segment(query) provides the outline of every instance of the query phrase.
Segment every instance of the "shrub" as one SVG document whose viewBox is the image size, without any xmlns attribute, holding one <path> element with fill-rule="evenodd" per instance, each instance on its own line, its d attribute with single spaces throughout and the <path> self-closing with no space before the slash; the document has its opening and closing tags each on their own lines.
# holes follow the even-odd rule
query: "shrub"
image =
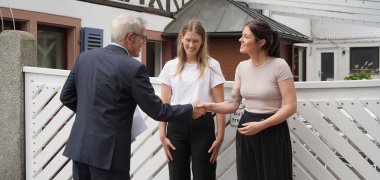
<svg viewBox="0 0 380 180">
<path fill-rule="evenodd" d="M 355 65 L 353 70 L 354 72 L 343 78 L 346 80 L 357 80 L 368 79 L 372 79 L 371 74 L 372 73 L 377 73 L 379 72 L 379 68 L 375 69 L 371 68 L 373 65 L 373 63 L 371 62 L 365 61 L 365 62 L 360 68 L 360 65 L 358 64 Z"/>
<path fill-rule="evenodd" d="M 359 71 L 361 72 L 355 72 L 343 78 L 346 80 L 357 80 L 368 79 L 372 79 L 371 75 L 368 73 L 364 71 Z"/>
</svg>

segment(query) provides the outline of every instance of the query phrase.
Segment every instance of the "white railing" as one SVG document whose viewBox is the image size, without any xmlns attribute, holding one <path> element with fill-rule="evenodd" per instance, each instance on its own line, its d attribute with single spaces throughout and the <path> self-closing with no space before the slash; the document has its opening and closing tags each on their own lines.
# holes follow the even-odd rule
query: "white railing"
<svg viewBox="0 0 380 180">
<path fill-rule="evenodd" d="M 380 179 L 380 122 L 380 80 L 372 80 L 370 81 L 315 82 L 297 83 L 298 113 L 292 116 L 288 121 L 290 126 L 293 151 L 293 168 L 294 179 Z M 75 115 L 60 103 L 59 98 L 60 91 L 69 71 L 28 67 L 24 67 L 25 77 L 25 118 L 26 140 L 26 178 L 42 180 L 47 179 L 71 179 L 71 162 L 65 157 L 61 155 L 68 137 Z M 136 180 L 151 179 L 168 179 L 168 173 L 165 156 L 158 137 L 158 123 L 144 114 L 142 114 L 148 126 L 147 130 L 142 133 L 132 145 L 131 158 L 131 178 Z M 225 138 L 218 157 L 217 176 L 219 180 L 231 180 L 236 179 L 235 155 L 235 127 L 229 126 L 229 121 L 238 118 L 241 114 L 241 108 L 238 113 L 227 115 Z M 160 83 L 154 78 L 150 79 L 158 95 L 160 92 Z M 233 83 L 228 81 L 225 86 L 225 97 L 228 97 Z"/>
<path fill-rule="evenodd" d="M 364 80 L 362 81 L 309 82 L 297 84 L 297 97 L 298 101 L 297 114 L 289 119 L 293 149 L 294 174 L 296 179 L 380 179 L 380 126 L 379 122 L 380 116 L 380 80 Z"/>
</svg>

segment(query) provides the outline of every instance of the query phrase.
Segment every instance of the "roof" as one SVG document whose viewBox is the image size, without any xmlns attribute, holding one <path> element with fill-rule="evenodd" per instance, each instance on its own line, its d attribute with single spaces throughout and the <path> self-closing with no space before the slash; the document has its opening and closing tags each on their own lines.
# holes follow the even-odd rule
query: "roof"
<svg viewBox="0 0 380 180">
<path fill-rule="evenodd" d="M 265 10 L 269 10 L 272 14 L 304 18 L 314 20 L 332 21 L 345 22 L 351 24 L 355 24 L 359 25 L 380 27 L 380 0 L 244 0 L 251 8 Z"/>
<path fill-rule="evenodd" d="M 246 23 L 254 19 L 261 19 L 267 22 L 271 26 L 273 30 L 279 32 L 283 38 L 292 40 L 296 42 L 310 42 L 310 38 L 307 36 L 266 16 L 250 8 L 244 4 L 230 0 L 194 0 L 185 7 L 174 15 L 175 20 L 168 24 L 164 30 L 163 35 L 168 37 L 173 36 L 177 36 L 180 29 L 185 22 L 190 19 L 195 18 L 201 21 L 205 29 L 208 33 L 209 37 L 232 37 L 239 36 Z"/>
<path fill-rule="evenodd" d="M 343 22 L 324 21 L 320 20 L 313 20 L 312 25 L 312 38 L 316 40 L 343 40 L 366 39 L 376 39 L 380 38 L 380 27 L 375 27 L 363 25 L 354 24 L 350 24 Z"/>
</svg>

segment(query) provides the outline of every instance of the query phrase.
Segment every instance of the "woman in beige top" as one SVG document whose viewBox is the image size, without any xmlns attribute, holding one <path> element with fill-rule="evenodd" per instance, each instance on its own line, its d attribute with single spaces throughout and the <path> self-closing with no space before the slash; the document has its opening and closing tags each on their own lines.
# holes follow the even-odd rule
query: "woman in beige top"
<svg viewBox="0 0 380 180">
<path fill-rule="evenodd" d="M 232 113 L 237 110 L 242 99 L 245 98 L 245 111 L 239 122 L 236 135 L 236 153 L 237 175 L 239 180 L 271 180 L 292 179 L 292 154 L 289 131 L 286 119 L 296 112 L 296 96 L 293 78 L 289 67 L 285 60 L 277 57 L 279 53 L 279 35 L 271 29 L 267 23 L 261 20 L 257 19 L 247 23 L 242 32 L 240 51 L 249 55 L 251 59 L 240 62 L 236 70 L 235 79 L 235 83 L 229 100 L 221 103 L 207 103 L 203 105 L 206 110 L 219 113 Z"/>
</svg>

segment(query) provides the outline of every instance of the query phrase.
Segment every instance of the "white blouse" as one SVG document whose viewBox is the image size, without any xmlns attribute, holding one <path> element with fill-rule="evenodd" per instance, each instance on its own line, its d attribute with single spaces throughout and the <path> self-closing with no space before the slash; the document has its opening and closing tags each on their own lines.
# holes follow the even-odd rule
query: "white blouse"
<svg viewBox="0 0 380 180">
<path fill-rule="evenodd" d="M 193 64 L 185 63 L 185 65 L 181 75 L 175 75 L 176 67 L 178 63 L 178 59 L 177 58 L 167 62 L 161 72 L 158 78 L 163 84 L 170 86 L 172 91 L 171 102 L 172 105 L 180 104 L 184 104 L 191 103 L 195 101 L 208 102 L 212 102 L 213 100 L 211 90 L 214 87 L 225 82 L 225 79 L 222 73 L 219 62 L 214 59 L 210 58 L 210 67 L 206 68 L 203 76 L 199 79 L 199 70 L 197 64 Z"/>
</svg>

